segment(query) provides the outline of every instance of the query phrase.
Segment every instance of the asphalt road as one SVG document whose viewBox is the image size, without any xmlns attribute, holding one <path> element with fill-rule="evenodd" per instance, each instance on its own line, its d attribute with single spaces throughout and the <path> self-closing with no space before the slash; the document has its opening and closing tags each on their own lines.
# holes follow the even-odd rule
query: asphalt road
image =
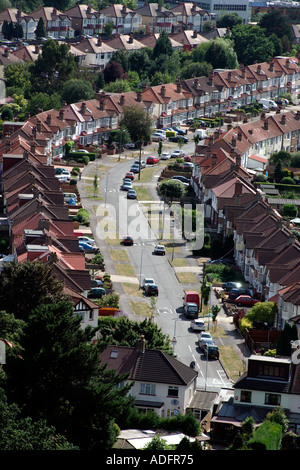
<svg viewBox="0 0 300 470">
<path fill-rule="evenodd" d="M 120 190 L 121 183 L 126 172 L 129 171 L 134 159 L 119 162 L 111 168 L 100 182 L 101 192 L 105 195 L 104 208 L 111 215 L 111 219 L 115 221 L 114 227 L 120 235 L 132 235 L 135 240 L 135 245 L 125 248 L 140 283 L 147 277 L 154 278 L 159 288 L 159 293 L 156 304 L 157 313 L 155 320 L 164 333 L 168 334 L 171 339 L 175 338 L 173 345 L 175 354 L 179 360 L 188 365 L 193 361 L 198 372 L 198 387 L 204 390 L 216 390 L 222 387 L 230 387 L 231 385 L 219 361 L 206 361 L 200 353 L 197 343 L 197 334 L 190 331 L 190 321 L 184 317 L 182 308 L 184 291 L 182 285 L 178 280 L 174 271 L 167 259 L 171 257 L 170 253 L 165 256 L 158 256 L 153 254 L 154 247 L 157 242 L 156 235 L 149 228 L 149 223 L 139 203 L 134 200 L 127 200 L 125 191 Z M 184 147 L 186 153 L 193 151 L 195 143 L 191 142 Z M 121 308 L 124 295 L 120 300 Z M 147 159 L 147 152 L 142 158 Z M 153 155 L 153 150 L 148 153 Z M 182 252 L 188 254 L 188 250 Z"/>
</svg>

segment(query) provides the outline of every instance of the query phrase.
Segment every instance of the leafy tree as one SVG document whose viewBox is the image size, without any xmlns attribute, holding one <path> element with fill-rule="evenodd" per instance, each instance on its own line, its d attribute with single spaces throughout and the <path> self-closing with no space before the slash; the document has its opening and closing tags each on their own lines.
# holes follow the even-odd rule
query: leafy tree
<svg viewBox="0 0 300 470">
<path fill-rule="evenodd" d="M 57 93 L 50 94 L 39 92 L 41 93 L 35 93 L 32 97 L 28 102 L 27 109 L 30 113 L 32 116 L 38 114 L 42 108 L 44 112 L 45 111 L 52 109 L 60 109 L 61 105 L 61 98 L 59 94 Z"/>
<path fill-rule="evenodd" d="M 7 396 L 9 401 L 21 405 L 24 416 L 30 416 L 33 420 L 42 419 L 82 450 L 97 450 L 110 448 L 115 441 L 117 429 L 114 423 L 124 407 L 128 407 L 132 402 L 132 398 L 126 398 L 130 385 L 116 387 L 126 380 L 126 375 L 117 375 L 100 362 L 100 350 L 92 341 L 97 330 L 89 327 L 83 330 L 80 325 L 82 319 L 74 314 L 72 302 L 64 301 L 39 306 L 29 317 L 24 332 L 19 341 L 23 349 L 22 356 L 18 355 L 9 358 L 5 367 Z"/>
<path fill-rule="evenodd" d="M 35 61 L 31 64 L 30 68 L 32 87 L 36 92 L 42 92 L 49 93 L 49 89 L 52 92 L 60 92 L 64 84 L 69 78 L 75 67 L 75 61 L 74 57 L 69 50 L 69 46 L 65 43 L 59 43 L 49 38 L 43 45 L 42 52 Z"/>
<path fill-rule="evenodd" d="M 246 315 L 247 319 L 248 319 L 253 323 L 255 322 L 264 323 L 270 326 L 272 326 L 273 325 L 275 320 L 275 316 L 277 312 L 277 305 L 273 302 L 260 302 L 256 304 L 251 308 L 251 309 Z"/>
<path fill-rule="evenodd" d="M 158 188 L 158 192 L 161 197 L 164 197 L 171 200 L 171 203 L 174 199 L 178 200 L 186 194 L 186 187 L 178 181 L 170 179 L 165 179 L 160 183 Z"/>
<path fill-rule="evenodd" d="M 108 83 L 116 81 L 118 79 L 125 80 L 127 77 L 127 75 L 122 67 L 119 62 L 111 60 L 112 61 L 108 62 L 103 71 L 103 75 L 104 77 L 105 83 Z"/>
<path fill-rule="evenodd" d="M 111 61 L 118 62 L 126 73 L 127 72 L 129 71 L 129 59 L 128 54 L 125 50 L 121 50 L 121 49 L 113 53 L 111 60 Z"/>
<path fill-rule="evenodd" d="M 124 113 L 123 117 L 120 122 L 120 126 L 125 126 L 128 130 L 130 134 L 132 141 L 136 142 L 142 139 L 145 141 L 150 140 L 153 124 L 152 117 L 144 108 L 139 107 L 128 106 L 124 108 Z"/>
<path fill-rule="evenodd" d="M 166 31 L 162 31 L 159 36 L 157 40 L 153 49 L 153 53 L 151 57 L 156 58 L 161 55 L 167 56 L 171 56 L 173 52 L 173 50 L 172 45 L 167 32 Z"/>
<path fill-rule="evenodd" d="M 4 122 L 4 120 L 11 121 L 13 120 L 14 116 L 12 108 L 8 106 L 4 106 L 2 109 L 1 114 L 1 118 Z"/>
<path fill-rule="evenodd" d="M 274 10 L 263 15 L 258 23 L 261 28 L 265 29 L 267 36 L 272 36 L 270 35 L 275 34 L 278 38 L 282 38 L 283 36 L 287 36 L 290 41 L 292 39 L 292 35 L 290 26 L 286 17 L 278 10 Z"/>
<path fill-rule="evenodd" d="M 104 85 L 103 89 L 108 92 L 113 93 L 120 93 L 120 91 L 124 93 L 131 91 L 131 87 L 129 81 L 127 80 L 117 78 L 115 81 L 112 81 L 105 85 Z"/>
<path fill-rule="evenodd" d="M 0 293 L 0 302 L 1 308 L 9 313 L 13 313 L 16 317 L 26 321 L 33 309 L 44 303 L 50 303 L 59 301 L 65 297 L 63 293 L 63 283 L 59 281 L 54 272 L 54 268 L 48 266 L 41 262 L 31 262 L 27 261 L 22 264 L 14 262 L 10 263 L 6 263 L 1 274 Z"/>
<path fill-rule="evenodd" d="M 243 21 L 241 17 L 236 13 L 224 13 L 217 21 L 217 27 L 220 28 L 225 28 L 229 27 L 231 29 L 235 26 L 241 24 L 243 24 Z"/>
<path fill-rule="evenodd" d="M 200 63 L 198 62 L 190 62 L 185 65 L 182 67 L 180 75 L 182 79 L 186 79 L 194 77 L 206 76 L 210 76 L 209 75 L 212 69 L 212 65 L 204 61 Z"/>
<path fill-rule="evenodd" d="M 267 414 L 266 419 L 270 420 L 271 422 L 275 422 L 281 425 L 282 429 L 283 434 L 284 433 L 288 432 L 289 422 L 283 409 L 281 406 L 277 406 L 276 408 Z"/>
<path fill-rule="evenodd" d="M 15 404 L 8 404 L 4 391 L 0 388 L 0 398 L 1 402 L 0 413 L 0 451 L 24 451 L 33 450 L 38 451 L 61 450 L 79 450 L 79 448 L 68 443 L 64 436 L 58 435 L 54 427 L 49 427 L 45 420 L 34 421 L 29 417 L 22 417 L 20 408 Z"/>
<path fill-rule="evenodd" d="M 216 38 L 215 40 L 211 40 L 204 57 L 204 61 L 212 65 L 213 68 L 228 68 L 233 69 L 238 67 L 237 55 L 233 47 L 233 43 L 230 39 Z"/>
<path fill-rule="evenodd" d="M 151 451 L 156 450 L 154 451 L 163 450 L 172 450 L 173 448 L 173 446 L 167 444 L 167 441 L 160 436 L 155 436 L 149 443 L 145 445 L 143 449 L 148 451 L 151 450 Z"/>
<path fill-rule="evenodd" d="M 46 36 L 46 30 L 44 21 L 42 17 L 41 16 L 38 22 L 37 27 L 35 31 L 36 39 L 41 38 Z"/>
<path fill-rule="evenodd" d="M 129 56 L 128 54 L 129 67 L 131 71 L 135 71 L 139 73 L 140 74 L 142 73 L 147 76 L 147 73 L 150 68 L 151 64 L 151 61 L 149 56 L 150 52 L 146 49 L 142 49 L 132 52 Z"/>
<path fill-rule="evenodd" d="M 283 177 L 282 164 L 279 160 L 274 169 L 274 178 L 277 183 L 280 183 Z"/>
<path fill-rule="evenodd" d="M 107 37 L 111 36 L 114 26 L 113 22 L 110 21 L 110 22 L 104 24 L 103 28 L 103 32 L 102 35 L 106 37 Z"/>
<path fill-rule="evenodd" d="M 238 25 L 233 27 L 230 37 L 234 42 L 234 49 L 237 55 L 238 62 L 247 65 L 255 63 L 265 62 L 274 56 L 274 44 L 266 35 L 263 29 L 256 25 Z"/>
<path fill-rule="evenodd" d="M 272 154 L 269 160 L 270 162 L 270 164 L 275 165 L 279 162 L 283 165 L 287 165 L 288 166 L 291 160 L 291 155 L 289 152 L 282 150 L 279 151 Z"/>
<path fill-rule="evenodd" d="M 29 64 L 12 63 L 5 68 L 4 73 L 5 83 L 7 88 L 12 87 L 20 88 L 23 91 L 24 97 L 27 89 L 28 91 L 30 84 L 30 79 Z"/>
<path fill-rule="evenodd" d="M 291 341 L 297 340 L 298 339 L 297 332 L 295 325 L 291 326 L 287 323 L 286 322 L 284 328 L 281 332 L 276 347 L 277 355 L 288 356 L 292 355 L 291 354 Z"/>
<path fill-rule="evenodd" d="M 115 344 L 124 345 L 135 347 L 137 340 L 139 340 L 142 334 L 144 335 L 146 343 L 146 348 L 151 349 L 159 349 L 169 354 L 173 354 L 173 349 L 169 337 L 163 333 L 161 329 L 154 323 L 150 319 L 146 319 L 141 322 L 136 322 L 122 317 L 118 318 L 108 317 L 99 318 L 98 324 L 99 330 L 102 336 L 101 345 L 101 349 L 105 349 L 107 345 Z"/>
<path fill-rule="evenodd" d="M 74 103 L 78 102 L 82 100 L 88 100 L 93 99 L 95 94 L 91 83 L 83 80 L 75 79 L 70 79 L 64 84 L 62 91 L 62 100 L 67 102 L 67 104 Z"/>
</svg>

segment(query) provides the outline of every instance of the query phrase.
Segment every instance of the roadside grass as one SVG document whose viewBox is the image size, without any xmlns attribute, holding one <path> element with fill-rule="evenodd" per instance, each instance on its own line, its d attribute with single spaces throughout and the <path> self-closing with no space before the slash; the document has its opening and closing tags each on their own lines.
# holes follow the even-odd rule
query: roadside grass
<svg viewBox="0 0 300 470">
<path fill-rule="evenodd" d="M 242 360 L 238 357 L 233 347 L 228 345 L 224 346 L 219 346 L 220 359 L 229 378 L 234 382 L 246 371 L 246 367 Z"/>
<path fill-rule="evenodd" d="M 115 268 L 118 274 L 122 276 L 126 276 L 135 277 L 136 275 L 134 269 L 131 264 L 127 264 L 115 263 Z"/>
<path fill-rule="evenodd" d="M 139 182 L 143 183 L 150 182 L 153 176 L 158 170 L 159 169 L 161 169 L 162 165 L 157 166 L 159 167 L 155 166 L 152 168 L 145 168 L 141 171 L 140 175 L 140 179 L 137 177 L 136 181 Z"/>
<path fill-rule="evenodd" d="M 187 260 L 184 258 L 175 258 L 172 262 L 172 259 L 170 262 L 172 266 L 177 267 L 181 267 L 188 266 Z"/>
<path fill-rule="evenodd" d="M 130 260 L 128 254 L 125 250 L 121 249 L 116 250 L 112 249 L 111 248 L 110 253 L 111 258 L 113 261 L 130 262 Z"/>
<path fill-rule="evenodd" d="M 105 240 L 106 243 L 110 245 L 120 245 L 120 239 L 118 238 L 106 237 Z"/>
<path fill-rule="evenodd" d="M 186 273 L 176 273 L 176 275 L 180 283 L 198 283 L 198 281 L 196 277 L 193 273 L 188 273 L 188 272 Z"/>
<path fill-rule="evenodd" d="M 162 241 L 165 247 L 167 253 L 172 253 L 173 251 L 176 252 L 180 252 L 180 248 L 172 243 L 173 242 L 165 242 L 164 240 Z"/>
<path fill-rule="evenodd" d="M 151 317 L 152 313 L 151 309 L 148 303 L 146 302 L 141 302 L 129 301 L 131 308 L 135 315 L 142 316 Z"/>
<path fill-rule="evenodd" d="M 143 201 L 143 200 L 146 201 L 152 200 L 152 199 L 149 192 L 147 188 L 145 187 L 139 186 L 141 187 L 135 186 L 134 188 L 137 194 L 137 199 Z"/>
<path fill-rule="evenodd" d="M 123 284 L 122 282 L 122 286 L 126 295 L 131 296 L 139 297 L 143 297 L 143 293 L 142 289 L 139 289 L 139 285 L 134 283 L 128 283 L 124 282 Z"/>
</svg>

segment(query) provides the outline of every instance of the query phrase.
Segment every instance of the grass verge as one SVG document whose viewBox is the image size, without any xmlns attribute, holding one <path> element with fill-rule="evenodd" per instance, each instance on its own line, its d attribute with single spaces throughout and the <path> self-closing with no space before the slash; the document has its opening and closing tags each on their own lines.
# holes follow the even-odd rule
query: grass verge
<svg viewBox="0 0 300 470">
<path fill-rule="evenodd" d="M 126 276 L 135 277 L 136 275 L 133 267 L 129 264 L 125 264 L 115 263 L 115 265 L 114 265 L 116 270 L 119 275 Z"/>
<path fill-rule="evenodd" d="M 111 249 L 110 252 L 111 259 L 114 261 L 129 262 L 130 262 L 129 256 L 128 255 L 126 251 L 122 249 Z"/>
<path fill-rule="evenodd" d="M 131 308 L 135 315 L 141 316 L 145 316 L 150 317 L 152 313 L 149 304 L 146 302 L 139 302 L 129 301 Z"/>
<path fill-rule="evenodd" d="M 177 273 L 176 275 L 180 283 L 198 283 L 198 281 L 196 277 L 193 273 Z"/>
</svg>

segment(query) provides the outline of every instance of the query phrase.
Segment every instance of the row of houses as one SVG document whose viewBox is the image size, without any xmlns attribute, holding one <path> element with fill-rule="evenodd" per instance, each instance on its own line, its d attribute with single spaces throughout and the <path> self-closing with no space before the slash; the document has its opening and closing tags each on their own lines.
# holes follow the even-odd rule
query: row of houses
<svg viewBox="0 0 300 470">
<path fill-rule="evenodd" d="M 70 38 L 82 36 L 92 36 L 102 33 L 106 24 L 111 23 L 113 33 L 127 34 L 139 31 L 149 33 L 159 33 L 164 30 L 171 34 L 181 29 L 191 29 L 201 32 L 206 21 L 212 21 L 215 25 L 215 15 L 208 13 L 193 2 L 181 4 L 169 10 L 158 3 L 146 4 L 134 11 L 121 4 L 111 4 L 99 12 L 87 5 L 76 5 L 63 12 L 51 7 L 42 7 L 31 13 L 23 13 L 20 9 L 12 8 L 6 8 L 0 15 L 0 21 L 1 33 L 4 21 L 9 23 L 21 25 L 26 40 L 36 39 L 35 32 L 38 22 L 42 17 L 46 31 L 46 37 L 61 38 Z"/>
<path fill-rule="evenodd" d="M 131 106 L 139 106 L 152 116 L 154 128 L 181 124 L 190 119 L 214 116 L 218 113 L 225 113 L 230 107 L 233 98 L 241 104 L 249 104 L 264 98 L 274 98 L 285 92 L 297 95 L 299 87 L 299 64 L 296 58 L 275 57 L 270 64 L 266 63 L 252 65 L 240 70 L 214 70 L 209 77 L 199 77 L 146 88 L 139 92 L 113 93 L 98 92 L 92 100 L 62 106 L 60 110 L 42 111 L 24 122 L 3 122 L 3 138 L 0 144 L 0 152 L 3 153 L 17 135 L 27 138 L 38 150 L 40 146 L 50 165 L 56 158 L 63 157 L 65 141 L 72 138 L 79 146 L 100 145 L 108 138 L 111 129 L 116 129 L 125 109 Z M 220 135 L 220 129 L 209 139 L 214 139 L 212 150 L 219 148 L 224 150 L 233 149 L 240 156 L 242 166 L 246 168 L 259 164 L 253 158 L 264 161 L 265 157 L 280 149 L 292 151 L 299 147 L 299 113 L 290 112 L 279 113 L 267 117 L 263 115 L 261 120 L 245 122 L 228 130 L 225 134 Z M 197 194 L 201 189 L 201 184 L 195 190 Z M 196 151 L 201 151 L 201 145 Z"/>
</svg>

